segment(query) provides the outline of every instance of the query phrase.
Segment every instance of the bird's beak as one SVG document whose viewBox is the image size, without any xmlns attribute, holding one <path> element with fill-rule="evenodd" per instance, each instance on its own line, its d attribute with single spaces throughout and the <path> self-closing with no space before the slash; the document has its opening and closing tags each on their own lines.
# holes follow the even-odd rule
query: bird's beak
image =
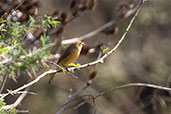
<svg viewBox="0 0 171 114">
<path fill-rule="evenodd" d="M 82 44 L 84 47 L 86 45 L 83 41 Z"/>
</svg>

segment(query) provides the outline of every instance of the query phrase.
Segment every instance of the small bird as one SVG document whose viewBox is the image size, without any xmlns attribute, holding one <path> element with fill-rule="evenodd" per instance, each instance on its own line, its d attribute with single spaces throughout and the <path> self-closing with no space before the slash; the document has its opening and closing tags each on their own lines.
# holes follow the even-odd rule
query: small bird
<svg viewBox="0 0 171 114">
<path fill-rule="evenodd" d="M 66 49 L 59 59 L 57 63 L 58 65 L 62 67 L 66 67 L 70 64 L 72 63 L 79 57 L 82 47 L 85 46 L 85 43 L 80 41 L 76 41 L 78 42 L 72 44 L 68 47 Z M 51 77 L 48 83 L 50 84 L 52 80 L 54 77 L 55 76 Z"/>
<path fill-rule="evenodd" d="M 77 42 L 70 45 L 64 52 L 59 59 L 57 63 L 59 66 L 66 67 L 68 66 L 68 64 L 72 63 L 79 57 L 82 47 L 86 44 L 80 41 L 77 41 Z"/>
</svg>

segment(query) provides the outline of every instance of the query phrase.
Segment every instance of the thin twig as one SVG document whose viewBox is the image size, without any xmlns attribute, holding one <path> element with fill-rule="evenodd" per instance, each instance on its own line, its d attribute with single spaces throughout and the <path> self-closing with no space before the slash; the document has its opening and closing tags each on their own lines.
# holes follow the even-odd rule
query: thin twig
<svg viewBox="0 0 171 114">
<path fill-rule="evenodd" d="M 56 71 L 58 70 L 51 70 L 46 72 L 45 72 L 37 77 L 37 78 L 30 82 L 16 89 L 9 93 L 1 94 L 2 97 L 0 98 L 2 99 L 9 95 L 10 94 L 14 94 L 28 87 L 29 87 L 37 82 L 42 78 L 49 74 L 54 73 L 58 72 Z"/>
<path fill-rule="evenodd" d="M 8 109 L 17 107 L 25 97 L 27 94 L 28 93 L 24 93 L 22 94 L 21 94 L 15 102 L 15 103 L 1 107 L 1 109 Z"/>
<path fill-rule="evenodd" d="M 12 8 L 9 9 L 11 10 L 7 12 L 2 15 L 2 17 L 8 17 L 10 14 L 11 13 L 14 11 L 16 11 L 21 5 L 22 7 L 22 5 L 25 1 L 26 0 L 22 0 L 21 3 L 19 3 L 16 7 L 12 9 Z"/>
<path fill-rule="evenodd" d="M 80 88 L 75 92 L 73 94 L 69 95 L 63 106 L 61 108 L 56 114 L 61 114 L 62 110 L 63 112 L 64 110 L 67 106 L 66 104 L 68 104 L 68 101 L 69 103 L 72 99 L 74 97 L 81 93 L 82 91 L 89 87 L 91 83 L 89 83 L 89 80 L 85 85 Z"/>
<path fill-rule="evenodd" d="M 32 95 L 37 95 L 37 93 L 26 91 L 20 91 L 16 93 L 19 94 L 23 94 L 24 93 Z"/>
<path fill-rule="evenodd" d="M 78 79 L 79 78 L 67 70 L 67 68 L 64 69 L 57 64 L 57 63 L 50 61 L 45 61 L 48 63 L 55 65 L 58 69 L 58 71 L 63 70 L 65 71 L 63 72 L 65 72 L 74 78 Z M 48 84 L 50 84 L 55 76 L 55 72 L 54 75 L 49 79 Z"/>
<path fill-rule="evenodd" d="M 116 50 L 120 45 L 125 38 L 125 37 L 127 34 L 130 28 L 139 12 L 144 2 L 144 0 L 141 0 L 141 2 L 138 9 L 137 10 L 134 15 L 127 27 L 125 32 L 124 33 L 121 38 L 116 45 L 117 46 L 113 46 L 115 47 L 113 48 L 107 53 L 99 59 L 95 61 L 82 65 L 76 68 L 77 67 L 74 67 L 68 68 L 68 71 L 76 70 L 87 67 L 93 65 L 100 63 L 103 63 L 104 59 L 108 57 L 110 55 L 115 51 L 116 51 Z M 15 93 L 32 85 L 39 81 L 39 80 L 49 74 L 58 72 L 58 70 L 52 70 L 45 72 L 38 76 L 37 78 L 23 86 L 19 87 L 19 88 L 14 90 L 14 91 L 11 92 L 14 93 Z M 11 93 L 7 93 L 1 98 L 3 98 L 10 94 Z"/>
<path fill-rule="evenodd" d="M 127 27 L 124 33 L 121 38 L 118 42 L 109 52 L 104 55 L 99 59 L 95 61 L 82 65 L 79 67 L 78 66 L 79 69 L 87 67 L 93 65 L 100 63 L 103 63 L 105 58 L 106 58 L 115 51 L 116 51 L 117 47 L 118 48 L 125 38 L 125 37 L 130 29 L 130 27 L 131 27 L 139 12 L 144 2 L 144 0 L 141 0 L 141 1 L 138 8 L 130 22 Z M 71 67 L 73 68 L 69 68 L 68 70 L 73 70 L 76 68 Z"/>
<path fill-rule="evenodd" d="M 1 94 L 3 90 L 6 82 L 8 78 L 8 76 L 6 74 L 4 77 L 3 75 L 3 78 L 2 82 L 0 86 L 0 92 Z"/>
<path fill-rule="evenodd" d="M 91 100 L 95 100 L 94 96 L 90 95 L 88 96 L 88 100 L 82 102 L 75 106 L 73 109 L 69 111 L 70 113 L 74 110 L 78 108 L 86 103 Z M 96 111 L 96 110 L 95 109 L 95 111 Z"/>
<path fill-rule="evenodd" d="M 171 88 L 158 85 L 145 83 L 128 83 L 130 84 L 126 84 L 124 85 L 118 86 L 114 88 L 104 91 L 94 97 L 96 98 L 103 95 L 111 92 L 117 90 L 130 87 L 146 87 L 158 89 L 167 91 L 171 91 Z"/>
<path fill-rule="evenodd" d="M 80 17 L 84 15 L 85 13 L 86 15 L 86 12 L 90 9 L 88 8 L 85 9 L 76 15 L 71 17 L 70 17 L 68 21 L 59 25 L 60 26 L 56 28 L 56 29 L 49 32 L 48 35 L 53 35 L 57 33 L 59 30 L 60 32 L 60 29 L 67 25 L 67 24 L 71 22 L 78 17 Z"/>
<path fill-rule="evenodd" d="M 28 87 L 25 91 L 21 91 L 22 94 L 21 94 L 13 104 L 3 106 L 3 107 L 0 108 L 3 109 L 8 109 L 17 107 L 24 99 L 28 93 L 31 94 L 29 93 L 34 94 L 32 92 L 28 92 Z M 18 91 L 18 93 L 19 93 L 19 92 Z"/>
<path fill-rule="evenodd" d="M 144 2 L 144 0 L 142 0 L 138 6 L 138 8 L 135 13 L 133 17 L 127 27 L 126 30 L 119 41 L 118 42 L 115 47 L 103 56 L 97 60 L 93 62 L 86 64 L 82 65 L 79 67 L 77 68 L 81 69 L 79 68 L 84 68 L 90 66 L 91 65 L 95 65 L 99 63 L 104 62 L 102 61 L 106 58 L 116 50 L 120 45 L 124 39 L 130 29 L 130 28 L 139 12 Z M 69 100 L 66 101 L 66 102 L 63 107 L 55 114 L 59 114 L 68 106 L 66 105 L 65 104 L 69 102 Z M 81 88 L 77 91 L 75 91 L 80 93 L 82 90 L 82 88 Z M 72 68 L 67 69 L 69 70 L 74 70 L 73 66 Z M 86 85 L 85 88 L 87 88 Z"/>
<path fill-rule="evenodd" d="M 97 35 L 98 33 L 111 26 L 113 25 L 111 24 L 115 22 L 113 21 L 114 20 L 110 21 L 104 25 L 91 32 L 79 37 L 68 39 L 70 40 L 62 40 L 61 44 L 64 45 L 73 43 L 80 40 L 84 40 L 92 37 L 93 36 Z M 11 58 L 7 58 L 1 62 L 0 61 L 0 65 L 3 65 L 11 61 L 13 59 Z M 32 56 L 35 52 L 31 52 L 33 53 L 30 53 L 25 56 L 21 56 L 21 58 L 26 58 L 28 56 Z M 49 44 L 46 48 L 47 48 L 51 47 L 55 45 L 55 43 L 53 43 Z M 37 53 L 42 51 L 42 47 L 40 50 L 39 48 L 36 52 Z M 47 57 L 49 56 L 45 57 L 45 58 L 49 58 Z M 56 56 L 59 57 L 59 56 L 60 55 Z"/>
<path fill-rule="evenodd" d="M 107 28 L 111 26 L 115 23 L 114 20 L 112 20 L 102 26 L 93 31 L 86 34 L 82 36 L 73 38 L 67 40 L 63 40 L 62 43 L 63 45 L 68 44 L 69 44 L 73 43 L 77 41 L 81 41 L 87 39 L 88 39 L 96 35 L 101 32 Z"/>
<path fill-rule="evenodd" d="M 64 104 L 61 108 L 56 114 L 60 114 L 63 110 L 64 112 L 64 110 L 67 106 L 67 105 L 71 100 L 72 102 L 73 97 L 77 96 L 79 94 L 86 89 L 92 84 L 92 80 L 94 79 L 91 79 L 89 80 L 81 87 L 75 92 L 68 96 L 68 97 Z M 100 52 L 97 58 L 98 59 L 101 57 L 102 53 L 101 49 Z M 96 109 L 95 100 L 93 102 L 95 108 L 94 113 L 95 114 L 96 113 Z M 95 68 L 97 64 L 96 64 L 94 68 Z"/>
<path fill-rule="evenodd" d="M 104 95 L 108 93 L 110 93 L 117 90 L 124 89 L 130 87 L 147 87 L 161 90 L 170 91 L 171 91 L 171 88 L 166 87 L 153 84 L 143 83 L 128 83 L 130 84 L 126 84 L 112 88 L 108 90 L 103 91 L 96 95 L 92 97 L 88 97 L 87 99 L 76 106 L 73 110 L 74 110 L 83 105 L 87 102 L 92 99 L 95 99 Z M 68 105 L 76 100 L 78 100 L 80 98 L 88 96 L 93 96 L 91 95 L 84 95 L 82 96 L 81 96 L 78 98 L 73 99 L 70 103 L 69 101 L 67 104 L 64 105 Z"/>
</svg>

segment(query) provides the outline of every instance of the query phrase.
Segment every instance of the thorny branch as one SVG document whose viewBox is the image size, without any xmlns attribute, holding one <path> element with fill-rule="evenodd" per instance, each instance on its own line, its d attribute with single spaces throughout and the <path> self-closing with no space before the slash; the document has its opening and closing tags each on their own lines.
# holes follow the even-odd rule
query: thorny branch
<svg viewBox="0 0 171 114">
<path fill-rule="evenodd" d="M 141 0 L 141 1 L 138 8 L 130 22 L 127 27 L 125 32 L 124 33 L 121 38 L 116 45 L 116 46 L 103 56 L 99 59 L 95 61 L 82 65 L 76 68 L 77 67 L 74 67 L 68 68 L 68 71 L 76 70 L 90 66 L 100 63 L 103 63 L 104 59 L 106 58 L 116 50 L 120 45 L 125 38 L 125 37 L 127 34 L 130 28 L 138 14 L 144 2 L 144 0 Z M 39 80 L 49 74 L 53 73 L 57 73 L 59 71 L 57 70 L 52 70 L 45 72 L 37 77 L 37 78 L 23 86 L 19 87 L 19 88 L 12 91 L 12 93 L 15 93 L 32 85 L 39 81 Z M 7 94 L 4 94 L 2 98 L 7 97 L 5 96 L 9 95 L 9 93 L 5 93 Z"/>
<path fill-rule="evenodd" d="M 144 0 L 142 0 L 140 4 L 139 5 L 139 6 L 130 22 L 127 27 L 125 32 L 124 33 L 121 38 L 116 45 L 116 46 L 103 56 L 99 59 L 95 61 L 79 66 L 81 67 L 76 68 L 74 67 L 68 68 L 68 71 L 75 70 L 87 67 L 93 65 L 100 63 L 103 63 L 104 59 L 108 57 L 111 54 L 118 48 L 125 38 L 125 37 L 127 34 L 135 19 L 140 10 L 140 9 L 142 6 L 144 2 Z M 31 86 L 36 83 L 42 78 L 49 74 L 53 73 L 57 73 L 59 71 L 57 70 L 51 70 L 46 72 L 45 72 L 38 76 L 37 78 L 30 82 L 12 91 L 11 93 L 1 94 L 3 96 L 0 98 L 3 98 L 9 95 L 10 94 L 14 94 L 26 88 Z M 166 87 L 156 86 L 155 87 L 159 89 L 163 89 L 164 88 L 166 90 L 171 91 L 171 89 Z M 141 84 L 138 86 L 147 86 L 145 85 L 141 85 Z M 134 85 L 128 85 L 131 86 L 136 86 Z M 82 38 L 86 38 L 84 37 L 86 36 L 82 37 Z M 121 87 L 123 88 L 126 86 Z M 126 88 L 128 86 L 127 84 Z M 91 34 L 90 35 L 91 37 Z"/>
</svg>

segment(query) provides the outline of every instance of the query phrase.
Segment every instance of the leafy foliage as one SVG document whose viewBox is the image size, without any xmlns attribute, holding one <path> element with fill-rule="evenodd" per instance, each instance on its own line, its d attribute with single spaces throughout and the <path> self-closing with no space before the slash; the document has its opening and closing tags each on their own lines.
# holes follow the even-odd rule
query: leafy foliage
<svg viewBox="0 0 171 114">
<path fill-rule="evenodd" d="M 48 55 L 50 54 L 50 48 L 49 44 L 51 43 L 51 39 L 50 37 L 46 35 L 46 30 L 50 27 L 57 27 L 57 26 L 60 22 L 56 20 L 57 19 L 50 16 L 45 15 L 44 17 L 38 16 L 34 17 L 30 16 L 30 22 L 28 26 L 25 25 L 19 22 L 14 22 L 10 21 L 8 22 L 2 18 L 0 18 L 0 76 L 4 76 L 6 75 L 12 78 L 16 81 L 17 73 L 18 72 L 24 72 L 28 74 L 30 77 L 30 70 L 32 70 L 35 72 L 36 72 L 38 68 L 36 67 L 43 66 L 39 63 L 43 62 L 43 58 Z M 25 40 L 28 33 L 33 33 L 36 29 L 40 29 L 38 28 L 44 28 L 44 32 L 42 36 L 41 34 L 40 40 L 41 44 L 41 48 L 37 49 L 29 50 L 29 52 L 25 49 L 22 47 L 23 43 L 24 39 Z M 3 63 L 4 61 L 8 61 L 7 63 Z"/>
<path fill-rule="evenodd" d="M 107 48 L 103 49 L 103 54 L 105 54 L 109 49 L 110 48 Z"/>
<path fill-rule="evenodd" d="M 25 25 L 19 22 L 14 22 L 10 21 L 8 22 L 2 18 L 0 18 L 0 76 L 7 76 L 11 78 L 15 81 L 17 81 L 16 79 L 18 72 L 24 72 L 28 74 L 28 76 L 32 77 L 31 74 L 31 70 L 34 72 L 38 71 L 38 67 L 43 66 L 41 63 L 43 63 L 44 59 L 44 57 L 50 54 L 50 48 L 51 38 L 48 36 L 46 34 L 47 29 L 51 27 L 57 27 L 57 26 L 60 22 L 58 21 L 54 18 L 50 16 L 45 15 L 44 17 L 43 15 L 43 20 L 41 20 L 41 16 L 34 17 L 30 16 L 30 22 L 28 26 Z M 37 49 L 27 50 L 22 46 L 25 39 L 28 34 L 28 33 L 32 33 L 38 29 L 40 29 L 41 28 L 45 29 L 44 30 L 43 35 L 40 36 L 40 40 L 41 46 Z M 14 114 L 18 113 L 16 109 L 12 108 L 7 110 L 1 108 L 6 105 L 3 98 L 0 98 L 0 114 Z M 10 95 L 13 91 L 11 90 L 7 90 Z M 6 61 L 8 62 L 3 62 Z"/>
<path fill-rule="evenodd" d="M 6 109 L 2 109 L 1 107 L 5 106 L 6 102 L 5 104 L 4 99 L 0 98 L 0 110 L 0 114 L 17 114 L 17 110 L 15 108 L 7 109 L 9 110 Z"/>
</svg>

